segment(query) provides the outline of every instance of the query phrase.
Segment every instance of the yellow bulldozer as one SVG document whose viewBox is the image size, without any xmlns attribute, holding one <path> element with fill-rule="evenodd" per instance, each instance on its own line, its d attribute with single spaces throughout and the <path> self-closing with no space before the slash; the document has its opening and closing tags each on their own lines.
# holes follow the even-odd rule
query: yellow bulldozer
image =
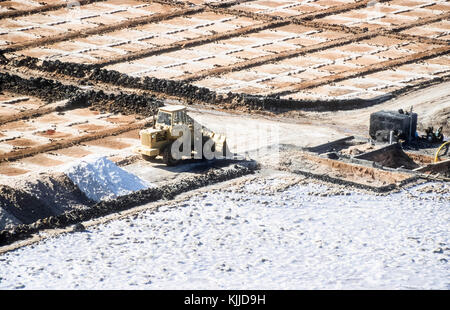
<svg viewBox="0 0 450 310">
<path fill-rule="evenodd" d="M 199 159 L 210 159 L 225 156 L 226 150 L 226 136 L 214 133 L 198 123 L 186 113 L 186 107 L 181 105 L 172 105 L 159 108 L 156 120 L 154 116 L 153 127 L 144 129 L 139 132 L 141 145 L 135 148 L 135 152 L 141 154 L 144 159 L 149 160 L 153 160 L 158 156 L 162 156 L 163 161 L 166 165 L 171 166 L 178 164 L 180 160 L 187 157 Z"/>
</svg>

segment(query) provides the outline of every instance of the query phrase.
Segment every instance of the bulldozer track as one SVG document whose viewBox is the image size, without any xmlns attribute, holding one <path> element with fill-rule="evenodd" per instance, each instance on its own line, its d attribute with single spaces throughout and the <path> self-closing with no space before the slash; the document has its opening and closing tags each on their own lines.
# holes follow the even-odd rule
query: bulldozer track
<svg viewBox="0 0 450 310">
<path fill-rule="evenodd" d="M 189 47 L 197 46 L 216 41 L 236 37 L 242 35 L 260 31 L 262 30 L 279 27 L 288 24 L 288 22 L 282 21 L 275 21 L 271 22 L 263 23 L 240 28 L 238 29 L 216 34 L 202 36 L 197 38 L 180 41 L 163 46 L 156 47 L 136 52 L 128 53 L 128 54 L 108 59 L 95 63 L 95 66 L 104 66 L 133 60 L 150 56 L 157 55 L 178 50 Z"/>
<path fill-rule="evenodd" d="M 160 13 L 149 16 L 139 17 L 122 22 L 118 22 L 110 25 L 105 25 L 85 30 L 73 31 L 59 35 L 51 36 L 29 41 L 28 42 L 12 44 L 0 51 L 6 53 L 16 52 L 28 48 L 60 42 L 78 38 L 82 38 L 94 35 L 110 32 L 124 28 L 134 27 L 139 25 L 162 21 L 181 16 L 197 13 L 203 11 L 203 7 L 196 7 L 194 8 L 190 8 L 182 9 L 167 13 Z"/>
<path fill-rule="evenodd" d="M 450 52 L 450 46 L 446 46 L 433 49 L 429 51 L 421 52 L 391 60 L 381 62 L 358 69 L 349 70 L 342 73 L 329 76 L 327 76 L 288 87 L 279 91 L 273 95 L 281 96 L 300 91 L 301 90 L 312 88 L 327 84 L 344 80 L 351 78 L 365 75 L 398 66 L 414 62 L 447 54 Z"/>
</svg>

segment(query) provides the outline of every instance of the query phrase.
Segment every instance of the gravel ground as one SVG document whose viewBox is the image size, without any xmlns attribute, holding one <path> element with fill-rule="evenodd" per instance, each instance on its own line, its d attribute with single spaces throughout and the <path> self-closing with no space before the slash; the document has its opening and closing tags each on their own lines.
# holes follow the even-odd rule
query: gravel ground
<svg viewBox="0 0 450 310">
<path fill-rule="evenodd" d="M 158 212 L 146 211 L 130 217 L 91 227 L 86 231 L 61 235 L 0 256 L 0 289 L 26 288 L 31 289 L 238 289 L 450 289 L 449 254 L 449 229 L 450 185 L 440 183 L 427 183 L 387 196 L 361 193 L 305 180 L 295 184 L 296 176 L 284 174 L 244 179 L 249 180 L 199 194 L 181 203 L 162 207 Z"/>
</svg>

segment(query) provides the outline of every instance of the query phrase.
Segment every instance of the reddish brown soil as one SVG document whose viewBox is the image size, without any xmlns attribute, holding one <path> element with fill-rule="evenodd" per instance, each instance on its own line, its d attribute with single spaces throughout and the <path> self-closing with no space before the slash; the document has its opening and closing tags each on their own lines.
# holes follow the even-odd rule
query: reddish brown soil
<svg viewBox="0 0 450 310">
<path fill-rule="evenodd" d="M 24 158 L 51 151 L 58 150 L 66 148 L 82 143 L 89 141 L 98 140 L 107 137 L 124 133 L 131 130 L 140 129 L 150 125 L 144 122 L 137 122 L 132 124 L 118 126 L 115 128 L 106 129 L 101 131 L 96 132 L 70 138 L 54 141 L 50 143 L 44 144 L 29 148 L 20 150 L 16 150 L 6 153 L 0 154 L 0 162 L 8 161 L 12 161 Z M 124 147 L 121 144 L 120 147 Z M 119 147 L 119 144 L 116 145 Z"/>
<path fill-rule="evenodd" d="M 117 137 L 122 138 L 136 139 L 138 140 L 140 139 L 139 135 L 139 131 L 141 130 L 132 130 L 119 135 L 117 135 Z"/>
<path fill-rule="evenodd" d="M 97 146 L 104 147 L 112 149 L 122 149 L 126 148 L 130 146 L 130 144 L 124 143 L 120 141 L 119 141 L 115 138 L 108 137 L 108 138 L 101 139 L 97 140 L 90 141 L 85 143 L 87 145 Z"/>
<path fill-rule="evenodd" d="M 40 144 L 36 142 L 29 139 L 23 138 L 17 138 L 17 139 L 6 141 L 5 143 L 15 146 L 20 147 L 29 147 L 34 146 Z"/>
<path fill-rule="evenodd" d="M 12 122 L 31 117 L 35 117 L 37 116 L 46 114 L 55 111 L 55 108 L 48 108 L 42 107 L 40 108 L 35 109 L 31 109 L 21 112 L 17 112 L 11 115 L 0 116 L 0 125 L 3 124 Z M 24 124 L 23 122 L 15 122 L 18 123 L 16 125 L 12 124 L 14 123 L 8 124 L 8 128 L 12 129 L 18 124 Z M 1 125 L 0 128 L 2 127 Z"/>
<path fill-rule="evenodd" d="M 100 113 L 100 112 L 95 110 L 91 110 L 88 108 L 81 108 L 83 109 L 78 109 L 71 111 L 72 114 L 82 116 L 92 116 L 99 115 Z"/>
<path fill-rule="evenodd" d="M 24 174 L 28 172 L 29 172 L 29 170 L 25 170 L 23 169 L 17 168 L 7 165 L 1 165 L 0 168 L 0 174 L 10 176 L 14 176 Z"/>
<path fill-rule="evenodd" d="M 337 175 L 342 179 L 360 183 L 373 185 L 376 184 L 380 185 L 393 184 L 403 181 L 411 177 L 411 174 L 392 172 L 363 166 L 325 158 L 321 158 L 317 156 L 313 156 L 304 154 L 301 157 L 306 160 L 311 162 L 315 162 L 319 164 L 323 167 L 329 167 L 331 170 L 331 175 Z"/>
<path fill-rule="evenodd" d="M 344 65 L 331 65 L 327 66 L 321 67 L 321 70 L 325 70 L 330 72 L 334 74 L 334 73 L 338 73 L 346 71 L 353 68 L 353 67 L 348 66 Z"/>
<path fill-rule="evenodd" d="M 54 114 L 48 114 L 36 119 L 40 122 L 47 123 L 64 123 L 69 122 L 69 119 L 64 117 L 59 116 Z"/>
<path fill-rule="evenodd" d="M 413 161 L 422 166 L 425 165 L 430 164 L 434 162 L 434 158 L 433 157 L 424 155 L 407 152 L 405 152 Z"/>
<path fill-rule="evenodd" d="M 74 128 L 82 130 L 88 132 L 93 132 L 107 128 L 107 126 L 98 125 L 92 124 L 79 124 L 81 125 L 77 125 L 73 126 Z"/>
<path fill-rule="evenodd" d="M 33 130 L 37 128 L 23 121 L 16 121 L 14 122 L 9 123 L 1 125 L 0 126 L 0 130 L 3 131 L 13 130 L 16 131 L 22 131 Z"/>
<path fill-rule="evenodd" d="M 23 162 L 37 165 L 47 167 L 57 166 L 63 164 L 64 162 L 58 160 L 52 159 L 43 154 L 40 154 L 24 159 Z"/>
<path fill-rule="evenodd" d="M 107 121 L 112 123 L 115 124 L 121 124 L 130 123 L 136 120 L 135 116 L 131 115 L 126 115 L 128 116 L 122 115 L 121 116 L 117 116 L 111 117 L 106 118 Z"/>
<path fill-rule="evenodd" d="M 5 117 L 11 117 L 9 116 L 14 115 L 18 112 L 13 109 L 8 108 L 4 108 L 0 107 L 0 117 L 4 118 Z"/>
<path fill-rule="evenodd" d="M 36 133 L 36 135 L 53 139 L 58 139 L 72 137 L 73 135 L 69 133 L 59 132 L 51 129 L 43 132 Z"/>
<path fill-rule="evenodd" d="M 88 151 L 81 146 L 73 146 L 75 147 L 71 147 L 62 149 L 55 151 L 51 152 L 53 153 L 66 156 L 77 158 L 81 158 L 90 154 L 92 153 Z"/>
</svg>

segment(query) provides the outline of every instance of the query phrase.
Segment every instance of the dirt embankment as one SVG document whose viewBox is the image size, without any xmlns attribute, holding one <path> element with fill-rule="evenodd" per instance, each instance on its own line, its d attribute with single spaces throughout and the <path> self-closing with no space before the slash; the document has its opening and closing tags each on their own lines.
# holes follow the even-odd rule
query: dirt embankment
<svg viewBox="0 0 450 310">
<path fill-rule="evenodd" d="M 75 209 L 83 209 L 93 204 L 70 180 L 63 174 L 58 175 L 40 174 L 39 177 L 32 180 L 23 180 L 12 186 L 0 185 L 0 217 L 6 217 L 11 215 L 18 221 L 4 222 L 0 229 L 5 229 L 6 225 L 29 224 L 46 217 L 53 216 Z"/>
<path fill-rule="evenodd" d="M 55 73 L 78 78 L 83 78 L 80 83 L 94 85 L 97 83 L 103 83 L 126 88 L 148 91 L 165 96 L 171 96 L 187 103 L 196 103 L 214 105 L 224 109 L 268 110 L 303 109 L 318 111 L 326 111 L 345 110 L 357 108 L 375 104 L 380 102 L 380 99 L 374 100 L 357 99 L 343 100 L 302 100 L 282 99 L 278 96 L 262 96 L 254 95 L 250 96 L 242 93 L 234 93 L 220 94 L 214 91 L 204 87 L 199 87 L 184 81 L 161 79 L 153 77 L 133 77 L 123 73 L 113 70 L 102 69 L 91 65 L 64 62 L 58 61 L 42 61 L 36 58 L 30 57 L 23 57 L 10 61 L 9 66 L 14 67 L 26 67 L 30 69 L 51 73 Z M 134 109 L 134 113 L 141 113 L 144 103 L 130 101 L 130 109 Z M 126 113 L 127 105 L 119 104 L 121 109 L 109 111 Z"/>
<path fill-rule="evenodd" d="M 402 168 L 411 170 L 420 167 L 417 163 L 406 154 L 398 144 L 392 144 L 394 145 L 377 150 L 372 151 L 367 153 L 356 156 L 356 158 L 367 160 L 377 163 L 382 166 L 392 168 Z"/>
<path fill-rule="evenodd" d="M 399 186 L 409 183 L 417 179 L 414 175 L 401 172 L 386 171 L 365 165 L 322 157 L 295 150 L 286 150 L 281 158 L 280 169 L 314 178 L 327 182 L 344 185 L 380 193 L 391 191 Z"/>
<path fill-rule="evenodd" d="M 49 207 L 43 204 L 31 204 L 31 208 L 40 209 L 36 212 L 34 217 L 26 218 L 27 222 L 30 223 L 34 220 L 34 224 L 23 224 L 7 230 L 0 231 L 0 246 L 6 245 L 18 240 L 26 239 L 34 233 L 44 229 L 60 228 L 117 212 L 125 210 L 141 205 L 163 199 L 173 199 L 176 195 L 202 187 L 210 185 L 253 173 L 258 168 L 255 164 L 245 165 L 236 165 L 230 167 L 219 169 L 211 169 L 205 173 L 179 180 L 172 181 L 158 187 L 145 189 L 113 200 L 103 201 L 84 209 L 80 208 L 71 210 L 58 215 L 54 214 Z M 30 196 L 22 193 L 9 194 L 8 198 L 12 198 L 18 201 L 17 208 L 25 208 L 26 202 L 30 202 Z"/>
<path fill-rule="evenodd" d="M 13 188 L 8 186 L 0 186 L 0 205 L 1 211 L 5 210 L 16 218 L 22 223 L 31 223 L 41 218 L 56 215 L 50 208 L 46 207 L 44 203 L 36 199 L 30 194 L 22 190 Z"/>
<path fill-rule="evenodd" d="M 32 182 L 28 181 L 24 182 L 22 187 L 20 186 L 21 189 L 28 192 L 39 200 L 43 201 L 46 205 L 58 214 L 69 211 L 73 209 L 83 209 L 93 204 L 94 202 L 87 198 L 73 182 L 64 174 L 55 175 L 45 174 L 40 174 L 38 179 Z"/>
<path fill-rule="evenodd" d="M 4 209 L 0 209 L 0 228 L 4 229 L 7 228 L 13 227 L 17 225 L 21 224 L 20 220 L 19 220 L 6 210 Z"/>
<path fill-rule="evenodd" d="M 434 129 L 435 130 L 442 126 L 443 130 L 443 134 L 449 137 L 450 133 L 450 107 L 444 107 L 440 110 L 435 111 L 431 113 L 429 113 L 424 117 L 418 125 L 418 129 L 424 132 L 428 127 L 433 127 Z"/>
<path fill-rule="evenodd" d="M 36 78 L 24 79 L 18 76 L 5 73 L 0 73 L 0 90 L 7 90 L 16 93 L 35 96 L 48 102 L 68 99 L 74 96 L 80 88 L 72 85 L 65 85 L 57 81 L 46 79 L 40 77 Z"/>
<path fill-rule="evenodd" d="M 69 100 L 63 109 L 70 109 L 78 107 L 87 107 L 91 106 L 98 110 L 114 113 L 132 114 L 136 113 L 146 115 L 150 115 L 153 111 L 164 104 L 153 95 L 145 95 L 118 93 L 106 93 L 101 90 L 84 90 L 78 86 L 64 84 L 58 81 L 42 78 L 43 77 L 26 79 L 19 76 L 6 73 L 0 73 L 0 90 L 7 90 L 16 93 L 27 95 L 36 96 L 49 102 L 53 102 L 58 100 L 69 99 Z M 71 70 L 69 65 L 65 70 Z"/>
</svg>

